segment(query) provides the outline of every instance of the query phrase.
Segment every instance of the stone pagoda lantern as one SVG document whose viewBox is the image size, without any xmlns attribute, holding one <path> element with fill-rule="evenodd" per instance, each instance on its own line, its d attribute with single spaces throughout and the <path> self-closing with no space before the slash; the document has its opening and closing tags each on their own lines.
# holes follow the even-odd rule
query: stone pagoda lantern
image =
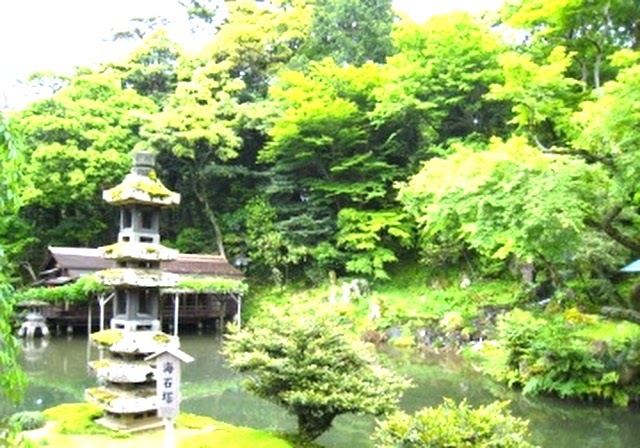
<svg viewBox="0 0 640 448">
<path fill-rule="evenodd" d="M 160 262 L 176 259 L 179 253 L 160 244 L 159 222 L 161 209 L 178 204 L 181 196 L 169 190 L 157 179 L 154 168 L 155 158 L 151 153 L 139 152 L 134 155 L 134 167 L 120 185 L 103 192 L 103 197 L 107 202 L 120 208 L 120 227 L 117 243 L 101 248 L 104 258 L 115 260 L 116 267 L 95 273 L 99 282 L 116 289 L 110 329 L 92 334 L 91 339 L 103 347 L 109 347 L 110 357 L 90 362 L 89 367 L 96 375 L 101 385 L 85 391 L 86 400 L 98 404 L 104 409 L 104 417 L 98 422 L 115 430 L 131 431 L 147 429 L 163 425 L 157 414 L 156 383 L 152 361 L 144 361 L 151 354 L 179 347 L 178 338 L 161 332 L 160 312 L 160 288 L 177 286 L 178 275 L 162 272 Z"/>
</svg>

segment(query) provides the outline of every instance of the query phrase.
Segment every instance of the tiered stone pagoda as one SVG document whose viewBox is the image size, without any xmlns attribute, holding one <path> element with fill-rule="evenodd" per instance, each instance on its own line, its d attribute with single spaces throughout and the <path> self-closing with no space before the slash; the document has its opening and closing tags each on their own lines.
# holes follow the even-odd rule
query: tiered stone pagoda
<svg viewBox="0 0 640 448">
<path fill-rule="evenodd" d="M 127 431 L 140 430 L 162 425 L 162 421 L 157 417 L 156 384 L 153 365 L 144 359 L 152 354 L 179 347 L 178 338 L 162 333 L 159 317 L 160 288 L 174 287 L 178 280 L 178 275 L 162 272 L 159 263 L 177 258 L 178 252 L 161 245 L 159 232 L 160 210 L 179 203 L 180 195 L 169 190 L 157 179 L 154 168 L 155 158 L 152 153 L 139 152 L 134 155 L 134 167 L 120 185 L 103 192 L 103 197 L 107 202 L 120 208 L 120 229 L 117 243 L 101 248 L 104 258 L 116 260 L 117 267 L 95 273 L 99 281 L 115 289 L 114 310 L 110 325 L 111 329 L 92 334 L 92 341 L 109 348 L 110 357 L 88 363 L 102 385 L 85 391 L 86 400 L 99 404 L 104 410 L 104 417 L 98 422 L 112 429 Z"/>
</svg>

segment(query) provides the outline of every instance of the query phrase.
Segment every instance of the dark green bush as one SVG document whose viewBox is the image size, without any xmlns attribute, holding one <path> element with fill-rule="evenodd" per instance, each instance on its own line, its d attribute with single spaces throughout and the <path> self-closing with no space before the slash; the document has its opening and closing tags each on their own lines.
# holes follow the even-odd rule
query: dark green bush
<svg viewBox="0 0 640 448">
<path fill-rule="evenodd" d="M 28 431 L 40 428 L 44 426 L 46 422 L 44 415 L 41 412 L 27 411 L 15 413 L 11 416 L 8 421 L 9 425 L 17 428 L 22 431 Z"/>
<path fill-rule="evenodd" d="M 590 324 L 579 319 L 580 316 L 589 317 L 576 311 L 544 318 L 536 317 L 529 312 L 514 310 L 499 321 L 498 328 L 498 340 L 503 351 L 504 358 L 495 357 L 488 363 L 493 363 L 488 370 L 501 381 L 505 381 L 511 386 L 521 386 L 524 393 L 536 394 L 541 393 L 555 394 L 561 397 L 570 397 L 591 399 L 596 398 L 608 400 L 620 405 L 625 405 L 629 402 L 631 388 L 626 388 L 620 382 L 620 374 L 634 358 L 636 352 L 634 339 L 613 343 L 584 337 L 583 329 Z"/>
<path fill-rule="evenodd" d="M 458 404 L 449 399 L 445 399 L 444 403 L 434 408 L 425 408 L 419 411 L 413 416 L 400 412 L 379 423 L 372 437 L 376 448 L 447 448 L 452 447 L 465 448 L 527 448 L 535 446 L 528 442 L 528 422 L 512 416 L 506 408 L 508 402 L 495 402 L 474 409 L 465 402 Z"/>
</svg>

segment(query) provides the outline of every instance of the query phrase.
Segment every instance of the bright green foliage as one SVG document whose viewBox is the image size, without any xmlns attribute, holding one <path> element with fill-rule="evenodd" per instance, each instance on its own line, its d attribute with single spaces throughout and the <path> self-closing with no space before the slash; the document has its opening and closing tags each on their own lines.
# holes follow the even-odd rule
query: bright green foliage
<svg viewBox="0 0 640 448">
<path fill-rule="evenodd" d="M 93 295 L 109 292 L 109 288 L 98 282 L 93 275 L 84 275 L 74 282 L 53 288 L 39 287 L 29 288 L 14 294 L 13 299 L 17 303 L 29 300 L 33 300 L 44 301 L 50 303 L 77 302 L 84 302 Z"/>
<path fill-rule="evenodd" d="M 313 0 L 313 19 L 310 37 L 303 50 L 304 54 L 310 59 L 319 60 L 329 56 L 339 64 L 361 65 L 368 61 L 383 63 L 392 52 L 393 48 L 390 35 L 394 19 L 394 15 L 391 9 L 392 0 Z"/>
<path fill-rule="evenodd" d="M 279 0 L 271 1 L 269 7 L 264 7 L 252 0 L 236 0 L 224 2 L 228 12 L 228 17 L 221 27 L 213 40 L 193 60 L 181 65 L 182 74 L 185 70 L 194 71 L 201 67 L 210 73 L 212 67 L 223 65 L 231 77 L 242 81 L 246 87 L 242 97 L 242 101 L 252 100 L 257 101 L 264 97 L 270 82 L 277 71 L 292 58 L 306 40 L 310 30 L 312 14 L 309 0 Z"/>
<path fill-rule="evenodd" d="M 177 70 L 179 81 L 165 108 L 144 131 L 151 144 L 167 157 L 167 163 L 180 181 L 186 200 L 194 206 L 184 213 L 184 226 L 199 227 L 208 235 L 212 233 L 215 244 L 210 248 L 201 248 L 200 251 L 215 252 L 226 256 L 224 244 L 226 226 L 233 227 L 238 218 L 233 216 L 252 193 L 245 190 L 252 186 L 251 172 L 256 150 L 252 130 L 244 123 L 245 103 L 263 98 L 276 70 L 288 61 L 307 34 L 310 17 L 305 1 L 275 2 L 268 9 L 250 0 L 226 2 L 229 18 L 221 27 L 215 38 L 194 57 L 182 60 Z M 236 235 L 228 239 L 237 242 L 242 238 Z M 247 162 L 243 167 L 239 161 Z"/>
<path fill-rule="evenodd" d="M 5 258 L 4 247 L 0 246 L 0 388 L 2 395 L 14 401 L 20 400 L 26 384 L 25 379 L 18 363 L 18 343 L 12 333 L 11 319 L 13 314 L 13 300 L 11 299 L 12 289 L 9 283 L 9 276 L 12 271 Z M 20 204 L 18 193 L 18 188 L 22 185 L 21 174 L 24 168 L 21 153 L 20 143 L 16 140 L 16 134 L 4 114 L 0 113 L 0 167 L 2 174 L 0 181 L 0 225 L 4 223 L 8 215 L 17 211 Z"/>
<path fill-rule="evenodd" d="M 513 105 L 514 116 L 511 122 L 534 137 L 546 141 L 550 140 L 551 144 L 564 143 L 561 137 L 566 137 L 570 130 L 570 117 L 582 96 L 582 90 L 579 82 L 565 75 L 571 61 L 570 56 L 563 47 L 557 47 L 551 51 L 543 64 L 536 64 L 530 55 L 525 55 L 514 52 L 506 53 L 499 58 L 503 70 L 504 84 L 495 84 L 491 86 L 491 91 L 487 98 L 510 101 Z"/>
<path fill-rule="evenodd" d="M 13 315 L 13 300 L 11 300 L 11 289 L 7 283 L 8 279 L 4 275 L 0 275 L 0 385 L 3 395 L 14 401 L 20 400 L 26 384 L 25 378 L 19 365 L 18 358 L 19 345 L 12 333 L 13 329 L 10 320 Z"/>
<path fill-rule="evenodd" d="M 202 277 L 186 277 L 182 276 L 179 281 L 175 289 L 180 290 L 184 290 L 202 293 L 206 292 L 211 293 L 211 292 L 224 294 L 235 293 L 246 293 L 248 288 L 247 284 L 240 280 L 220 277 L 200 278 Z"/>
<path fill-rule="evenodd" d="M 215 248 L 201 248 L 201 252 L 212 252 L 216 250 L 221 255 L 225 255 L 219 217 L 212 198 L 215 190 L 211 185 L 216 176 L 216 170 L 237 156 L 241 141 L 237 133 L 238 105 L 237 95 L 244 87 L 244 82 L 230 77 L 226 61 L 219 64 L 212 63 L 208 66 L 195 71 L 190 79 L 178 83 L 175 93 L 169 98 L 163 111 L 155 115 L 152 122 L 144 130 L 144 134 L 154 147 L 178 160 L 179 175 L 182 179 L 184 192 L 193 195 L 199 204 L 208 225 L 215 235 Z"/>
<path fill-rule="evenodd" d="M 406 216 L 399 211 L 361 211 L 351 208 L 343 208 L 338 215 L 338 225 L 337 246 L 343 248 L 350 254 L 346 266 L 347 272 L 377 279 L 389 279 L 385 269 L 385 264 L 399 260 L 393 250 L 389 248 L 389 244 L 384 244 L 383 240 L 395 240 L 405 246 L 409 246 L 412 242 L 413 233 Z"/>
<path fill-rule="evenodd" d="M 270 107 L 273 124 L 269 131 L 271 139 L 260 155 L 260 160 L 273 166 L 272 182 L 267 191 L 270 202 L 277 209 L 276 228 L 296 244 L 308 247 L 311 253 L 316 253 L 315 247 L 336 237 L 336 226 L 341 226 L 337 217 L 341 210 L 350 209 L 349 216 L 360 215 L 359 221 L 371 220 L 375 229 L 366 236 L 382 243 L 375 266 L 370 262 L 351 271 L 384 276 L 381 271 L 383 263 L 395 257 L 388 238 L 373 236 L 386 228 L 400 229 L 395 211 L 397 206 L 389 194 L 392 183 L 402 177 L 406 166 L 406 160 L 393 151 L 393 144 L 388 146 L 391 129 L 376 130 L 371 127 L 368 115 L 374 108 L 373 90 L 381 86 L 380 69 L 371 62 L 360 67 L 338 67 L 330 58 L 319 63 L 311 63 L 309 74 L 291 71 L 282 73 L 278 82 L 270 91 Z M 339 237 L 347 257 L 359 258 L 362 250 L 354 240 L 361 239 L 363 227 L 358 230 L 354 220 L 345 215 Z M 400 232 L 388 233 L 397 239 Z M 348 236 L 351 230 L 361 235 Z"/>
<path fill-rule="evenodd" d="M 404 151 L 417 162 L 413 153 L 417 150 L 423 151 L 427 149 L 424 145 L 434 142 L 440 144 L 452 139 L 468 138 L 478 133 L 485 140 L 492 135 L 503 135 L 505 106 L 482 100 L 490 85 L 502 81 L 496 58 L 502 49 L 497 37 L 478 20 L 466 13 L 453 13 L 432 18 L 424 24 L 420 25 L 410 22 L 400 22 L 394 33 L 394 42 L 400 52 L 390 58 L 383 70 L 385 83 L 376 92 L 376 103 L 373 122 L 382 127 L 394 126 L 393 143 L 399 147 L 396 152 Z"/>
<path fill-rule="evenodd" d="M 583 148 L 596 157 L 611 161 L 616 169 L 615 175 L 620 176 L 624 197 L 631 198 L 635 205 L 640 204 L 640 195 L 637 189 L 637 174 L 640 169 L 640 133 L 639 129 L 640 121 L 640 52 L 622 51 L 616 55 L 615 61 L 621 66 L 620 72 L 615 80 L 605 83 L 601 91 L 592 101 L 584 102 L 581 106 L 582 110 L 573 117 L 574 122 L 579 128 L 574 146 Z"/>
<path fill-rule="evenodd" d="M 322 310 L 300 314 L 273 309 L 265 320 L 251 320 L 251 326 L 231 334 L 225 344 L 224 351 L 231 366 L 248 374 L 246 386 L 249 391 L 278 405 L 298 417 L 298 433 L 304 440 L 314 440 L 330 428 L 335 417 L 347 413 L 363 413 L 379 415 L 393 410 L 407 385 L 406 381 L 379 365 L 372 350 L 350 334 L 337 316 Z"/>
<path fill-rule="evenodd" d="M 377 448 L 401 447 L 406 448 L 528 448 L 535 447 L 526 440 L 529 436 L 528 422 L 512 416 L 506 408 L 509 402 L 494 402 L 488 405 L 473 408 L 464 401 L 458 404 L 446 398 L 442 404 L 434 408 L 425 408 L 419 411 L 413 417 L 402 412 L 393 415 L 388 420 L 380 422 L 372 438 Z"/>
<path fill-rule="evenodd" d="M 4 113 L 0 113 L 0 169 L 2 173 L 0 180 L 0 217 L 16 209 L 20 203 L 19 194 L 19 189 L 25 182 L 22 174 L 24 159 L 19 148 L 20 142 L 16 140 L 16 131 L 15 127 Z"/>
<path fill-rule="evenodd" d="M 140 46 L 127 56 L 121 63 L 108 64 L 121 74 L 123 86 L 127 88 L 131 88 L 143 96 L 151 98 L 160 105 L 164 103 L 168 95 L 173 92 L 177 83 L 176 65 L 181 53 L 179 46 L 168 38 L 164 30 L 159 30 L 143 40 Z"/>
<path fill-rule="evenodd" d="M 577 246 L 585 230 L 584 220 L 597 207 L 598 197 L 592 187 L 597 182 L 603 185 L 607 181 L 598 169 L 578 161 L 546 155 L 527 145 L 522 139 L 515 138 L 506 142 L 494 141 L 487 151 L 473 152 L 462 147 L 446 159 L 434 159 L 426 163 L 420 172 L 400 188 L 400 200 L 417 221 L 424 247 L 433 242 L 459 241 L 486 257 L 505 259 L 513 255 L 520 259 L 540 260 L 550 264 L 562 262 Z"/>
<path fill-rule="evenodd" d="M 120 79 L 111 73 L 77 75 L 69 85 L 50 98 L 35 102 L 16 116 L 16 124 L 24 133 L 27 165 L 23 173 L 30 183 L 21 194 L 37 237 L 48 244 L 69 245 L 87 245 L 106 240 L 104 219 L 106 206 L 101 199 L 102 190 L 108 186 L 117 184 L 127 172 L 130 164 L 130 153 L 140 138 L 137 131 L 156 107 L 151 100 L 141 97 L 133 90 L 120 88 Z"/>
<path fill-rule="evenodd" d="M 318 63 L 312 63 L 308 74 L 290 71 L 282 73 L 276 86 L 270 91 L 273 113 L 273 125 L 269 131 L 271 140 L 260 155 L 261 161 L 277 163 L 276 173 L 284 175 L 296 170 L 298 174 L 301 192 L 311 200 L 319 195 L 333 202 L 349 201 L 363 203 L 385 197 L 385 184 L 396 174 L 395 167 L 386 160 L 384 150 L 368 140 L 368 126 L 366 114 L 374 104 L 371 91 L 380 85 L 379 69 L 374 65 L 368 64 L 360 68 L 337 66 L 330 58 Z"/>
<path fill-rule="evenodd" d="M 153 123 L 146 128 L 157 147 L 160 144 L 171 150 L 176 156 L 196 161 L 200 163 L 209 162 L 204 157 L 210 154 L 217 159 L 224 161 L 235 157 L 240 142 L 233 128 L 237 107 L 237 99 L 233 96 L 245 86 L 242 82 L 230 77 L 223 63 L 208 70 L 198 70 L 190 80 L 180 82 L 162 113 L 155 115 Z"/>
<path fill-rule="evenodd" d="M 295 245 L 285 233 L 277 230 L 275 222 L 276 216 L 276 210 L 263 198 L 256 198 L 248 203 L 246 207 L 246 243 L 253 271 L 258 272 L 265 269 L 267 277 L 270 274 L 275 284 L 279 285 L 287 280 L 287 273 L 290 267 L 297 265 L 308 254 L 305 246 Z"/>
<path fill-rule="evenodd" d="M 21 400 L 26 386 L 26 379 L 20 367 L 18 358 L 19 344 L 14 336 L 11 321 L 13 314 L 12 288 L 9 282 L 12 269 L 5 258 L 4 237 L 0 241 L 0 390 L 1 397 L 16 402 Z M 16 133 L 3 113 L 0 113 L 0 170 L 2 174 L 0 181 L 0 230 L 4 226 L 10 216 L 18 210 L 20 204 L 19 197 L 19 188 L 22 184 L 21 177 L 23 166 L 20 143 L 16 138 Z M 4 446 L 21 446 L 21 439 L 15 435 L 16 430 L 9 425 L 5 428 L 5 422 L 0 420 L 0 444 Z"/>
<path fill-rule="evenodd" d="M 626 405 L 639 384 L 637 375 L 621 379 L 629 369 L 636 365 L 639 359 L 638 351 L 640 340 L 636 337 L 612 341 L 592 339 L 587 336 L 590 319 L 576 311 L 568 310 L 565 315 L 548 318 L 537 317 L 526 311 L 514 310 L 500 319 L 498 326 L 498 339 L 503 357 L 492 355 L 488 371 L 501 381 L 522 387 L 524 393 L 536 394 L 543 393 L 567 397 L 610 400 L 619 405 Z"/>
<path fill-rule="evenodd" d="M 615 72 L 609 64 L 608 57 L 620 48 L 637 48 L 640 43 L 637 31 L 637 24 L 640 17 L 640 8 L 635 0 L 520 0 L 505 3 L 502 14 L 506 24 L 526 34 L 526 50 L 542 59 L 556 46 L 566 47 L 573 55 L 572 72 L 573 77 L 591 85 L 596 89 L 600 87 L 602 82 L 612 78 Z"/>
</svg>

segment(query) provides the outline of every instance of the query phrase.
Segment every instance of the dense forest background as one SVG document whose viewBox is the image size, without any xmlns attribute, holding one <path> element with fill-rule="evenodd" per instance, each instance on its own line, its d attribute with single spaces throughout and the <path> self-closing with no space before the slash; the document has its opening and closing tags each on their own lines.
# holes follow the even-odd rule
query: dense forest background
<svg viewBox="0 0 640 448">
<path fill-rule="evenodd" d="M 499 14 L 476 17 L 461 12 L 432 18 L 422 25 L 393 14 L 390 0 L 317 0 L 227 1 L 225 14 L 198 0 L 183 2 L 194 26 L 210 31 L 210 41 L 198 53 L 187 53 L 162 30 L 162 19 L 137 19 L 114 39 L 135 39 L 138 48 L 121 61 L 105 61 L 100 67 L 80 68 L 70 77 L 38 72 L 30 79 L 52 94 L 4 117 L 16 148 L 20 148 L 19 210 L 4 208 L 0 220 L 0 242 L 18 283 L 30 283 L 49 245 L 95 247 L 113 242 L 117 230 L 115 211 L 101 200 L 101 191 L 118 183 L 130 168 L 132 151 L 144 149 L 158 153 L 158 175 L 169 188 L 182 193 L 182 205 L 164 215 L 163 242 L 185 252 L 223 254 L 254 278 L 282 283 L 294 278 L 316 283 L 326 280 L 330 272 L 382 282 L 398 260 L 412 260 L 427 267 L 455 266 L 476 277 L 512 276 L 533 282 L 538 275 L 557 285 L 576 280 L 602 290 L 622 266 L 640 255 L 640 194 L 637 187 L 640 161 L 640 7 L 635 0 L 508 0 Z M 0 155 L 4 178 L 17 159 Z"/>
</svg>

